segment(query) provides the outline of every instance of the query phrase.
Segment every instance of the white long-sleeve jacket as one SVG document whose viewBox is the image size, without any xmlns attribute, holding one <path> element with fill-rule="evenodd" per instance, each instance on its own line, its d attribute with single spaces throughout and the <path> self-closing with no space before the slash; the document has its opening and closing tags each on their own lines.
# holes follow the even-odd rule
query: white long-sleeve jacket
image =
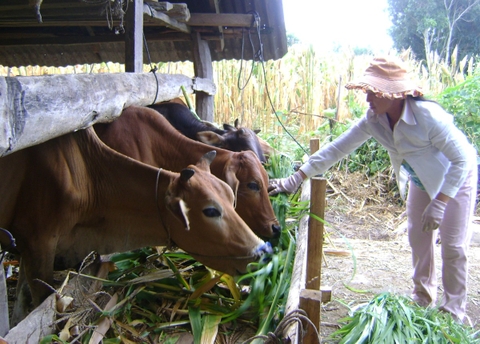
<svg viewBox="0 0 480 344">
<path fill-rule="evenodd" d="M 453 124 L 453 116 L 448 113 L 437 103 L 428 101 L 416 101 L 407 97 L 401 117 L 392 132 L 386 114 L 376 115 L 369 109 L 364 117 L 336 139 L 309 157 L 308 161 L 300 168 L 308 178 L 323 173 L 335 163 L 345 156 L 352 152 L 367 140 L 372 137 L 385 147 L 389 154 L 396 176 L 401 195 L 405 197 L 406 183 L 408 179 L 408 173 L 401 166 L 403 159 L 412 167 L 432 200 L 440 192 L 450 197 L 454 197 L 465 180 L 469 170 L 476 167 L 476 150 L 468 141 L 467 137 Z"/>
</svg>

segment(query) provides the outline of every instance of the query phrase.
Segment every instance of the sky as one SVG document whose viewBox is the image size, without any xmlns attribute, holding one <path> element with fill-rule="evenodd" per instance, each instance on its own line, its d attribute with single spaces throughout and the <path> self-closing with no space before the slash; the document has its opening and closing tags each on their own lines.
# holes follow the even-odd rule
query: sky
<svg viewBox="0 0 480 344">
<path fill-rule="evenodd" d="M 392 46 L 392 41 L 387 31 L 390 25 L 387 9 L 387 0 L 283 0 L 284 13 L 287 32 L 295 34 L 303 43 L 311 44 L 320 49 L 331 50 L 334 45 L 339 43 L 343 46 L 347 46 L 364 48 L 370 47 L 374 52 L 387 52 Z"/>
</svg>

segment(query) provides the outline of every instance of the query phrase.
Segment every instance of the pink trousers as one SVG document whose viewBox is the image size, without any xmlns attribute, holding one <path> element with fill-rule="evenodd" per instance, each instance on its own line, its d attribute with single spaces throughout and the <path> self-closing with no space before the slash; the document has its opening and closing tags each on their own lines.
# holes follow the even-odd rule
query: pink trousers
<svg viewBox="0 0 480 344">
<path fill-rule="evenodd" d="M 465 316 L 467 299 L 468 264 L 467 257 L 468 248 L 472 234 L 470 226 L 475 206 L 477 187 L 477 171 L 476 166 L 474 170 L 470 171 L 464 183 L 454 198 L 450 199 L 445 210 L 444 216 L 439 228 L 441 244 L 443 296 L 438 308 L 450 313 L 458 320 L 462 322 Z M 421 220 L 423 212 L 430 201 L 429 195 L 410 182 L 407 200 L 408 232 L 409 242 L 412 249 L 413 270 L 413 279 L 414 287 L 412 296 L 415 301 L 424 306 L 436 304 L 437 296 L 437 280 L 434 256 L 434 252 L 437 235 L 437 230 L 423 232 Z"/>
</svg>

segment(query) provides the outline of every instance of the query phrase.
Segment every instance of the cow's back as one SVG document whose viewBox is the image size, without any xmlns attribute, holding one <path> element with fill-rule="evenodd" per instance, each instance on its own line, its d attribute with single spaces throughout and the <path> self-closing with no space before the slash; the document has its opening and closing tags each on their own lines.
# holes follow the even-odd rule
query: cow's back
<svg viewBox="0 0 480 344">
<path fill-rule="evenodd" d="M 206 130 L 210 130 L 221 135 L 226 131 L 212 127 L 208 127 L 196 118 L 194 116 L 187 106 L 174 102 L 163 102 L 147 106 L 158 112 L 167 119 L 172 126 L 184 135 L 193 140 L 198 140 L 197 133 Z"/>
<path fill-rule="evenodd" d="M 253 151 L 262 162 L 266 161 L 260 142 L 255 131 L 248 128 L 240 127 L 237 120 L 234 127 L 230 125 L 225 124 L 224 129 L 216 128 L 213 124 L 202 121 L 195 116 L 185 104 L 177 101 L 163 102 L 147 106 L 158 112 L 167 119 L 170 124 L 181 133 L 187 137 L 193 140 L 205 143 L 209 145 L 225 149 L 230 151 L 239 152 L 249 150 Z"/>
</svg>

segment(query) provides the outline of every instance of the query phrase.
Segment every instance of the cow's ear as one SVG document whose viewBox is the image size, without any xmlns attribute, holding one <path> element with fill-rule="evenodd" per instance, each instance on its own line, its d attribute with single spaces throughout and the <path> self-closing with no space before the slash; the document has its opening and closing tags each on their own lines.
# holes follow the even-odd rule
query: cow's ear
<svg viewBox="0 0 480 344">
<path fill-rule="evenodd" d="M 188 217 L 188 212 L 189 210 L 185 202 L 181 199 L 177 197 L 167 203 L 168 208 L 179 221 L 183 224 L 185 229 L 189 232 L 190 228 Z"/>
<path fill-rule="evenodd" d="M 193 169 L 189 168 L 184 168 L 180 173 L 180 178 L 182 182 L 186 182 L 194 175 L 195 171 Z"/>
<path fill-rule="evenodd" d="M 236 129 L 235 127 L 229 124 L 225 123 L 223 125 L 224 130 L 229 131 L 235 131 Z"/>
<path fill-rule="evenodd" d="M 200 141 L 206 144 L 219 147 L 223 147 L 225 139 L 220 135 L 211 131 L 203 131 L 197 133 L 197 136 Z"/>
<path fill-rule="evenodd" d="M 255 129 L 253 130 L 255 134 L 257 134 L 261 132 L 261 129 Z"/>
<path fill-rule="evenodd" d="M 225 178 L 226 183 L 230 186 L 233 191 L 234 195 L 234 208 L 236 207 L 238 191 L 239 185 L 240 183 L 236 175 L 236 170 L 232 164 L 228 164 L 225 168 Z"/>
</svg>

